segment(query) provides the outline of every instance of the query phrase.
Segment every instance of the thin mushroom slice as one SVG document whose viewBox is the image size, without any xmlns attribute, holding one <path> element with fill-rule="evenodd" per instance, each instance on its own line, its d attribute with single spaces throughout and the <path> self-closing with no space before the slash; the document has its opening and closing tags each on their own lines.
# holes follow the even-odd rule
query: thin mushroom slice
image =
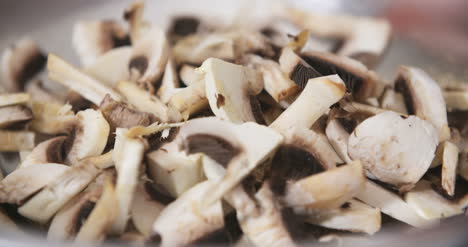
<svg viewBox="0 0 468 247">
<path fill-rule="evenodd" d="M 126 45 L 131 45 L 126 30 L 118 23 L 114 21 L 78 21 L 73 28 L 72 40 L 73 38 L 73 46 L 80 58 L 82 65 L 88 66 L 94 63 L 97 58 L 113 48 Z"/>
<path fill-rule="evenodd" d="M 5 128 L 17 125 L 21 125 L 30 121 L 33 117 L 32 113 L 30 109 L 24 106 L 20 106 L 18 105 L 16 106 L 12 106 L 0 107 L 0 128 Z"/>
<path fill-rule="evenodd" d="M 185 88 L 180 89 L 173 94 L 169 100 L 168 104 L 178 110 L 181 114 L 183 119 L 187 119 L 192 116 L 201 111 L 209 106 L 207 97 L 206 96 L 205 81 L 202 77 L 202 79 L 195 81 Z"/>
<path fill-rule="evenodd" d="M 185 38 L 178 41 L 173 48 L 174 56 L 177 63 L 202 64 L 206 59 L 211 58 L 216 58 L 225 60 L 229 61 L 233 61 L 235 57 L 234 41 L 229 37 L 225 35 L 217 33 L 213 33 L 209 34 L 199 34 L 191 35 Z"/>
<path fill-rule="evenodd" d="M 450 131 L 448 127 L 447 112 L 445 102 L 439 85 L 427 73 L 420 69 L 411 67 L 402 66 L 399 70 L 399 74 L 395 82 L 395 90 L 403 94 L 405 99 L 406 106 L 409 114 L 414 114 L 421 118 L 421 119 L 429 121 L 437 130 L 439 139 L 439 143 L 450 139 Z"/>
<path fill-rule="evenodd" d="M 179 76 L 182 82 L 188 87 L 198 81 L 204 80 L 204 75 L 198 71 L 196 67 L 191 65 L 185 64 L 184 66 L 183 64 L 179 71 Z"/>
<path fill-rule="evenodd" d="M 347 163 L 351 163 L 351 159 L 348 154 L 348 146 L 349 134 L 343 127 L 339 122 L 337 119 L 333 119 L 328 122 L 328 123 L 326 127 L 326 135 L 330 143 L 333 147 L 336 152 L 341 158 L 341 159 Z"/>
<path fill-rule="evenodd" d="M 84 72 L 89 75 L 101 82 L 110 87 L 114 87 L 119 81 L 126 80 L 129 78 L 128 66 L 132 53 L 132 47 L 121 47 L 114 49 L 110 50 L 104 54 L 96 58 L 96 61 L 90 65 L 84 68 Z"/>
<path fill-rule="evenodd" d="M 446 141 L 444 144 L 444 149 L 442 159 L 442 170 L 441 181 L 442 187 L 446 193 L 450 196 L 454 196 L 455 192 L 455 186 L 457 170 L 459 152 L 458 147 L 454 144 L 450 142 Z"/>
<path fill-rule="evenodd" d="M 387 88 L 381 97 L 381 101 L 380 104 L 382 108 L 390 110 L 404 114 L 408 115 L 408 111 L 406 107 L 404 98 L 403 94 L 395 91 L 395 90 Z"/>
<path fill-rule="evenodd" d="M 464 90 L 466 91 L 445 91 L 444 90 L 443 95 L 448 111 L 468 111 L 468 90 Z"/>
<path fill-rule="evenodd" d="M 333 75 L 334 76 L 329 76 L 310 79 L 300 95 L 270 126 L 272 128 L 281 132 L 289 129 L 293 126 L 308 128 L 312 127 L 315 121 L 321 117 L 330 107 L 332 105 L 340 100 L 345 95 L 345 86 L 340 77 Z"/>
<path fill-rule="evenodd" d="M 189 244 L 218 229 L 223 227 L 224 223 L 222 206 L 220 199 L 208 205 L 204 203 L 204 196 L 214 190 L 217 184 L 211 181 L 205 181 L 194 186 L 175 201 L 168 205 L 161 213 L 154 223 L 153 230 L 162 238 L 161 246 L 184 246 Z"/>
<path fill-rule="evenodd" d="M 402 191 L 409 190 L 424 175 L 431 165 L 438 142 L 437 131 L 430 123 L 415 116 L 410 116 L 404 120 L 400 115 L 389 111 L 374 116 L 367 119 L 355 128 L 349 139 L 348 146 L 348 153 L 351 159 L 360 159 L 365 167 L 367 172 L 381 181 L 394 185 Z"/>
<path fill-rule="evenodd" d="M 413 189 L 405 194 L 405 200 L 407 204 L 411 207 L 422 217 L 426 219 L 430 220 L 448 217 L 460 214 L 464 213 L 463 212 L 462 208 L 456 203 L 448 200 L 442 196 L 432 189 L 432 184 L 428 181 L 422 180 L 416 184 L 416 185 Z"/>
<path fill-rule="evenodd" d="M 31 129 L 41 133 L 54 135 L 57 134 L 64 134 L 72 132 L 77 121 L 78 121 L 76 116 L 72 110 L 72 106 L 68 104 L 63 105 L 52 102 L 45 102 L 33 101 L 31 104 L 31 109 L 33 113 L 34 117 L 31 122 Z"/>
<path fill-rule="evenodd" d="M 29 82 L 25 89 L 25 92 L 29 94 L 31 99 L 31 101 L 43 101 L 52 103 L 63 104 L 65 103 L 65 96 L 62 95 L 53 88 L 46 86 L 45 80 L 37 79 L 34 80 L 30 82 Z"/>
<path fill-rule="evenodd" d="M 381 212 L 389 216 L 412 226 L 419 228 L 425 228 L 434 225 L 438 221 L 430 220 L 426 219 L 422 217 L 409 205 L 401 198 L 397 195 L 383 188 L 371 181 L 367 180 L 364 187 L 358 194 L 356 198 L 365 203 L 373 207 L 378 208 L 382 211 Z"/>
<path fill-rule="evenodd" d="M 373 116 L 384 112 L 389 111 L 389 110 L 378 107 L 373 106 L 356 102 L 353 101 L 343 100 L 339 102 L 342 109 L 352 114 L 358 114 L 366 116 Z M 401 112 L 396 112 L 398 113 L 402 116 L 408 116 Z"/>
<path fill-rule="evenodd" d="M 40 164 L 35 166 L 31 166 L 15 170 L 3 179 L 0 183 L 0 203 L 21 204 L 29 197 L 49 184 L 57 179 L 70 169 L 70 168 L 64 165 L 50 163 L 52 164 Z"/>
<path fill-rule="evenodd" d="M 12 93 L 10 94 L 0 94 L 0 107 L 15 105 L 24 104 L 28 103 L 30 101 L 31 97 L 28 93 Z"/>
<path fill-rule="evenodd" d="M 64 157 L 63 158 L 64 150 L 64 143 L 68 137 L 62 136 L 58 137 L 52 138 L 48 140 L 38 144 L 25 158 L 20 164 L 18 168 L 24 168 L 32 165 L 36 165 L 48 163 L 63 163 Z"/>
<path fill-rule="evenodd" d="M 35 137 L 35 133 L 30 131 L 12 131 L 0 130 L 0 140 L 2 140 L 0 143 L 0 152 L 12 152 L 32 150 L 36 144 L 34 143 Z"/>
<path fill-rule="evenodd" d="M 347 91 L 351 93 L 353 97 L 358 100 L 364 100 L 371 97 L 377 97 L 381 95 L 384 86 L 375 72 L 368 70 L 364 65 L 359 62 L 349 58 L 335 55 L 334 54 L 319 52 L 305 52 L 300 54 L 301 58 L 322 75 L 324 76 L 336 74 L 341 77 L 346 85 Z"/>
<path fill-rule="evenodd" d="M 136 188 L 134 197 L 130 213 L 132 222 L 135 227 L 145 238 L 149 238 L 153 232 L 153 224 L 159 216 L 167 203 L 162 196 L 160 197 L 148 189 L 152 185 L 147 182 L 140 181 Z"/>
<path fill-rule="evenodd" d="M 18 212 L 25 217 L 40 223 L 47 223 L 55 214 L 59 210 L 70 200 L 79 193 L 98 176 L 101 171 L 113 165 L 110 152 L 103 155 L 88 158 L 80 162 L 80 164 L 74 166 L 67 170 L 48 184 L 18 209 Z M 41 167 L 39 166 L 29 166 L 32 168 Z M 24 169 L 19 169 L 20 171 Z"/>
<path fill-rule="evenodd" d="M 78 122 L 75 128 L 73 140 L 71 147 L 65 159 L 65 163 L 75 165 L 81 160 L 88 157 L 100 155 L 103 151 L 107 143 L 107 140 L 110 133 L 110 126 L 100 111 L 88 109 L 80 112 L 77 115 Z"/>
<path fill-rule="evenodd" d="M 323 76 L 323 75 L 308 64 L 299 56 L 295 53 L 293 49 L 289 47 L 284 47 L 281 54 L 279 58 L 279 62 L 281 70 L 301 89 L 305 88 L 309 80 L 310 79 Z"/>
<path fill-rule="evenodd" d="M 120 234 L 124 231 L 128 221 L 131 205 L 138 181 L 139 173 L 145 149 L 145 143 L 140 139 L 134 138 L 130 138 L 126 136 L 127 129 L 118 128 L 116 131 L 116 139 L 112 158 L 115 164 L 118 176 L 115 189 L 117 202 L 117 208 L 118 208 L 115 220 L 112 226 L 112 232 Z"/>
<path fill-rule="evenodd" d="M 143 16 L 145 7 L 145 2 L 141 0 L 137 0 L 139 1 L 134 1 L 125 9 L 124 14 L 124 19 L 128 22 L 130 31 L 130 38 L 133 44 L 134 43 L 135 43 L 144 36 L 145 32 L 147 32 L 149 28 L 147 23 L 143 20 Z"/>
<path fill-rule="evenodd" d="M 344 203 L 340 208 L 336 209 L 323 210 L 308 217 L 306 222 L 328 228 L 356 232 L 363 232 L 372 235 L 380 230 L 381 226 L 381 214 L 379 209 L 370 206 L 355 199 L 353 199 L 348 202 Z"/>
<path fill-rule="evenodd" d="M 1 60 L 1 84 L 7 92 L 16 92 L 23 91 L 28 81 L 41 71 L 42 71 L 46 62 L 46 58 L 42 53 L 37 44 L 32 40 L 28 38 L 23 38 L 12 46 L 4 51 Z"/>
<path fill-rule="evenodd" d="M 50 79 L 54 81 L 58 82 L 72 90 L 76 91 L 85 98 L 90 101 L 96 105 L 99 105 L 106 95 L 109 94 L 112 98 L 116 100 L 120 100 L 121 96 L 111 88 L 74 67 L 55 55 L 50 53 L 48 57 L 47 67 L 49 74 Z"/>
<path fill-rule="evenodd" d="M 242 66 L 229 63 L 218 59 L 210 58 L 205 61 L 200 68 L 205 74 L 205 84 L 206 94 L 210 107 L 215 115 L 223 119 L 228 120 L 234 123 L 253 122 L 257 122 L 261 116 L 257 116 L 262 112 L 255 112 L 253 105 L 255 96 L 260 93 L 263 88 L 263 81 L 257 72 L 251 69 Z"/>
<path fill-rule="evenodd" d="M 287 207 L 291 207 L 298 211 L 312 209 L 318 209 L 337 208 L 355 196 L 361 191 L 365 184 L 364 170 L 362 164 L 358 161 L 354 161 L 353 163 L 303 178 L 295 182 L 286 185 L 284 194 L 281 200 Z"/>
<path fill-rule="evenodd" d="M 172 57 L 169 57 L 168 61 L 167 61 L 163 77 L 162 76 L 161 87 L 160 85 L 158 92 L 157 90 L 157 95 L 164 103 L 168 103 L 168 102 L 179 86 L 179 81 L 174 60 Z"/>
<path fill-rule="evenodd" d="M 179 122 L 182 118 L 180 113 L 170 105 L 168 106 L 163 103 L 160 99 L 146 91 L 140 88 L 136 85 L 130 82 L 124 81 L 118 82 L 117 88 L 120 93 L 125 96 L 128 102 L 135 107 L 139 111 L 151 113 L 155 116 L 157 120 L 164 122 Z"/>
</svg>

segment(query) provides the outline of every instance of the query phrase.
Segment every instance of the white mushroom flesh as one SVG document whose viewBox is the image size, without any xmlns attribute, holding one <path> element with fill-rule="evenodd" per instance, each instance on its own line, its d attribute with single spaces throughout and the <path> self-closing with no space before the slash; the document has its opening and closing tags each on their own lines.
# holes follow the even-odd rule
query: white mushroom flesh
<svg viewBox="0 0 468 247">
<path fill-rule="evenodd" d="M 455 192 L 455 184 L 456 180 L 457 170 L 459 151 L 457 146 L 447 140 L 444 144 L 444 148 L 442 162 L 442 170 L 441 181 L 442 187 L 449 196 L 454 196 Z"/>
</svg>

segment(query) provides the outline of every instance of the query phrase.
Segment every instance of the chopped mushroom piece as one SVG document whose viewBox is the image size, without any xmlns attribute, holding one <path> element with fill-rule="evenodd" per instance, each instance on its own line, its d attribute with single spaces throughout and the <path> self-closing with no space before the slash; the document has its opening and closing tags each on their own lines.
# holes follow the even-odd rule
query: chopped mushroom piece
<svg viewBox="0 0 468 247">
<path fill-rule="evenodd" d="M 11 94 L 1 94 L 0 97 L 0 107 L 15 105 L 21 104 L 25 104 L 29 102 L 31 97 L 30 96 L 29 94 L 25 93 L 15 93 Z"/>
<path fill-rule="evenodd" d="M 360 114 L 368 116 L 371 116 L 379 114 L 388 111 L 388 110 L 373 106 L 360 103 L 352 101 L 342 100 L 340 103 L 341 108 L 346 111 L 353 114 Z M 399 112 L 398 112 L 401 116 L 408 116 L 403 113 Z"/>
<path fill-rule="evenodd" d="M 58 82 L 71 89 L 77 92 L 85 98 L 90 101 L 96 105 L 99 105 L 106 95 L 109 94 L 112 98 L 116 100 L 120 100 L 121 96 L 111 88 L 93 78 L 74 67 L 55 55 L 49 53 L 48 59 L 47 68 L 49 72 L 49 76 L 51 80 Z"/>
<path fill-rule="evenodd" d="M 157 92 L 157 96 L 165 103 L 167 103 L 175 92 L 178 87 L 179 89 L 179 81 L 174 60 L 171 56 L 167 61 L 163 77 L 162 78 L 161 86 L 160 86 L 158 91 Z"/>
<path fill-rule="evenodd" d="M 30 109 L 24 106 L 16 105 L 17 106 L 12 106 L 0 107 L 0 128 L 7 128 L 16 125 L 20 125 L 25 123 L 31 120 L 33 117 L 32 113 Z"/>
<path fill-rule="evenodd" d="M 50 163 L 52 164 L 41 164 L 34 166 L 30 166 L 13 171 L 0 182 L 0 203 L 21 204 L 32 195 L 40 190 L 45 186 L 54 181 L 71 168 L 64 165 Z"/>
<path fill-rule="evenodd" d="M 407 115 L 408 111 L 405 104 L 405 100 L 403 94 L 395 91 L 395 90 L 387 88 L 384 92 L 381 98 L 381 102 L 380 104 L 382 108 L 390 110 L 401 113 Z"/>
<path fill-rule="evenodd" d="M 180 89 L 176 92 L 172 96 L 169 101 L 169 105 L 174 107 L 176 109 L 181 113 L 183 119 L 187 119 L 195 114 L 208 107 L 208 100 L 206 96 L 205 81 L 204 79 L 193 82 L 192 84 L 185 88 Z"/>
<path fill-rule="evenodd" d="M 313 68 L 311 66 L 295 53 L 293 49 L 289 47 L 285 47 L 282 51 L 281 55 L 279 59 L 280 68 L 299 88 L 304 89 L 310 79 L 323 76 L 323 75 Z"/>
<path fill-rule="evenodd" d="M 468 90 L 464 91 L 447 91 L 443 92 L 443 96 L 447 107 L 449 111 L 455 111 L 453 110 L 464 111 L 468 111 Z"/>
<path fill-rule="evenodd" d="M 31 109 L 33 113 L 34 117 L 31 122 L 31 129 L 41 133 L 54 135 L 57 134 L 63 134 L 72 132 L 76 123 L 78 120 L 73 111 L 72 110 L 72 106 L 68 104 L 63 105 L 51 102 L 45 102 L 33 101 L 31 104 Z"/>
<path fill-rule="evenodd" d="M 138 231 L 146 238 L 149 238 L 153 232 L 153 224 L 159 216 L 166 204 L 164 200 L 165 198 L 154 193 L 149 189 L 151 185 L 147 182 L 140 182 L 136 188 L 134 196 L 130 213 L 133 224 Z"/>
<path fill-rule="evenodd" d="M 258 73 L 251 69 L 242 66 L 229 63 L 219 59 L 209 58 L 202 64 L 201 69 L 205 75 L 205 83 L 206 95 L 211 108 L 215 115 L 223 119 L 228 120 L 234 123 L 253 122 L 258 122 L 264 116 L 258 116 L 261 112 L 253 106 L 256 100 L 255 96 L 260 93 L 263 88 L 263 81 Z"/>
<path fill-rule="evenodd" d="M 447 140 L 444 144 L 443 156 L 442 161 L 442 170 L 441 181 L 442 187 L 446 193 L 450 196 L 454 196 L 455 192 L 455 186 L 457 169 L 459 152 L 457 146 Z"/>
<path fill-rule="evenodd" d="M 334 119 L 329 121 L 326 128 L 326 135 L 330 143 L 333 147 L 336 152 L 341 158 L 341 159 L 347 163 L 351 163 L 352 161 L 348 154 L 348 146 L 349 134 L 343 127 L 339 122 L 337 119 Z"/>
<path fill-rule="evenodd" d="M 430 123 L 415 116 L 410 116 L 404 120 L 399 114 L 389 111 L 374 116 L 367 119 L 355 128 L 349 139 L 348 146 L 348 153 L 351 159 L 360 159 L 365 167 L 367 172 L 381 181 L 391 184 L 397 187 L 402 191 L 407 191 L 425 174 L 429 167 L 434 156 L 438 141 L 437 132 Z"/>
<path fill-rule="evenodd" d="M 32 150 L 36 144 L 34 142 L 35 138 L 35 133 L 28 131 L 10 131 L 0 130 L 0 152 L 15 152 L 19 151 Z"/>
<path fill-rule="evenodd" d="M 125 80 L 129 78 L 128 66 L 132 53 L 132 47 L 121 47 L 119 48 L 113 49 L 98 57 L 97 57 L 95 62 L 88 66 L 84 68 L 84 72 L 110 87 L 114 87 L 119 81 Z"/>
<path fill-rule="evenodd" d="M 75 24 L 73 31 L 73 46 L 80 58 L 82 65 L 88 66 L 94 63 L 99 56 L 114 48 L 127 45 L 130 45 L 128 34 L 120 24 L 114 21 L 80 21 Z"/>
<path fill-rule="evenodd" d="M 461 175 L 464 179 L 468 181 L 468 153 L 464 152 L 461 152 L 463 153 L 460 153 L 458 167 L 458 174 Z"/>
<path fill-rule="evenodd" d="M 211 58 L 216 58 L 225 60 L 229 61 L 233 61 L 235 58 L 234 42 L 231 37 L 222 34 L 216 33 L 211 34 L 199 34 L 191 35 L 177 42 L 173 48 L 174 56 L 177 63 L 186 63 L 198 65 L 203 63 L 206 59 Z"/>
<path fill-rule="evenodd" d="M 60 104 L 64 104 L 65 102 L 65 97 L 58 92 L 57 93 L 55 88 L 52 88 L 46 87 L 42 80 L 37 79 L 32 81 L 26 86 L 25 91 L 29 94 L 32 101 L 40 101 L 53 103 Z"/>
<path fill-rule="evenodd" d="M 124 11 L 124 19 L 128 22 L 130 30 L 130 36 L 132 43 L 136 43 L 144 34 L 144 33 L 149 25 L 149 24 L 144 21 L 143 22 L 143 17 L 145 5 L 145 3 L 143 0 L 139 0 L 137 1 L 133 1 Z"/>
<path fill-rule="evenodd" d="M 199 73 L 199 72 L 195 66 L 191 66 L 191 65 L 186 64 L 181 66 L 179 73 L 179 76 L 181 80 L 185 85 L 189 87 L 191 85 L 199 81 L 204 80 L 204 76 L 203 73 Z"/>
<path fill-rule="evenodd" d="M 46 58 L 42 53 L 37 44 L 32 40 L 28 38 L 23 38 L 12 46 L 3 52 L 1 60 L 1 86 L 4 87 L 7 92 L 16 92 L 23 91 L 27 82 L 31 79 L 43 69 L 46 62 Z"/>
<path fill-rule="evenodd" d="M 421 118 L 421 119 L 429 121 L 437 130 L 439 139 L 439 143 L 450 139 L 450 131 L 448 127 L 446 106 L 444 100 L 440 87 L 427 73 L 420 69 L 416 68 L 402 66 L 399 70 L 399 74 L 395 82 L 395 90 L 403 94 L 405 99 L 406 106 L 409 114 L 414 114 Z"/>
<path fill-rule="evenodd" d="M 106 96 L 101 103 L 99 107 L 103 115 L 106 119 L 110 125 L 111 133 L 113 133 L 116 128 L 130 128 L 136 126 L 147 126 L 156 120 L 154 116 L 150 113 L 140 112 L 131 108 L 123 102 L 118 102 L 114 100 L 109 96 Z"/>
<path fill-rule="evenodd" d="M 48 140 L 38 144 L 25 158 L 21 163 L 18 168 L 23 168 L 28 166 L 49 163 L 63 163 L 65 150 L 64 145 L 65 140 L 66 141 L 67 137 L 63 136 L 52 138 Z"/>
</svg>

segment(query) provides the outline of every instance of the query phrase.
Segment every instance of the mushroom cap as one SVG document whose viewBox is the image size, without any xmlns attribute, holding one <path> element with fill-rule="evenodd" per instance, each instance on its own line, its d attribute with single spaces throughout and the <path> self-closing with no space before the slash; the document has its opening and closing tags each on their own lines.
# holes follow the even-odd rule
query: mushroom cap
<svg viewBox="0 0 468 247">
<path fill-rule="evenodd" d="M 128 65 L 133 51 L 131 47 L 120 47 L 108 51 L 102 55 L 96 58 L 96 60 L 91 64 L 84 68 L 84 72 L 90 75 L 108 86 L 113 87 L 121 80 L 126 80 L 129 78 Z"/>
<path fill-rule="evenodd" d="M 63 105 L 52 102 L 33 101 L 31 104 L 31 109 L 33 113 L 34 117 L 31 122 L 30 128 L 40 133 L 55 135 L 56 134 L 61 134 L 68 133 L 72 132 L 77 121 L 77 118 L 72 110 L 72 106 L 68 104 Z"/>
<path fill-rule="evenodd" d="M 355 128 L 349 139 L 348 146 L 348 153 L 352 159 L 360 159 L 368 172 L 381 181 L 392 184 L 402 189 L 406 186 L 412 186 L 423 176 L 428 169 L 434 156 L 438 141 L 437 132 L 430 123 L 415 116 L 410 116 L 404 120 L 400 115 L 389 111 L 374 116 L 367 119 Z"/>
</svg>

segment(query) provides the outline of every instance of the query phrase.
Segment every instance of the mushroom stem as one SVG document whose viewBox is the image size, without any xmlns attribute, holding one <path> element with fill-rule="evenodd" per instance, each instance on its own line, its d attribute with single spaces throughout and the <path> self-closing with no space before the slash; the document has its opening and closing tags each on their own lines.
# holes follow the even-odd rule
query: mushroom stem
<svg viewBox="0 0 468 247">
<path fill-rule="evenodd" d="M 0 143 L 0 152 L 14 152 L 30 150 L 34 149 L 35 143 L 34 141 L 35 137 L 35 133 L 28 131 L 12 131 L 0 130 L 0 140 L 2 140 Z"/>
<path fill-rule="evenodd" d="M 57 134 L 67 134 L 72 132 L 76 123 L 78 120 L 73 111 L 72 110 L 72 106 L 68 104 L 63 105 L 51 102 L 45 102 L 33 101 L 31 104 L 31 109 L 33 113 L 34 117 L 31 122 L 31 129 L 41 133 L 54 135 Z"/>
<path fill-rule="evenodd" d="M 343 127 L 339 122 L 338 120 L 334 119 L 329 121 L 326 128 L 326 135 L 330 143 L 333 147 L 336 152 L 341 158 L 341 159 L 347 163 L 351 163 L 352 161 L 348 154 L 348 144 L 349 134 Z"/>
<path fill-rule="evenodd" d="M 0 95 L 0 107 L 15 105 L 21 104 L 25 104 L 29 102 L 31 97 L 30 96 L 28 93 L 13 93 L 11 94 L 4 94 Z"/>
<path fill-rule="evenodd" d="M 444 148 L 442 162 L 442 174 L 441 181 L 442 187 L 449 196 L 454 196 L 455 192 L 455 185 L 457 169 L 459 152 L 458 147 L 454 144 L 448 141 L 444 142 Z"/>
<path fill-rule="evenodd" d="M 170 99 L 169 104 L 179 111 L 182 115 L 184 119 L 188 119 L 191 116 L 195 114 L 208 106 L 208 100 L 206 97 L 205 87 L 205 83 L 204 79 L 195 81 L 185 88 L 183 88 L 174 93 Z"/>
</svg>

